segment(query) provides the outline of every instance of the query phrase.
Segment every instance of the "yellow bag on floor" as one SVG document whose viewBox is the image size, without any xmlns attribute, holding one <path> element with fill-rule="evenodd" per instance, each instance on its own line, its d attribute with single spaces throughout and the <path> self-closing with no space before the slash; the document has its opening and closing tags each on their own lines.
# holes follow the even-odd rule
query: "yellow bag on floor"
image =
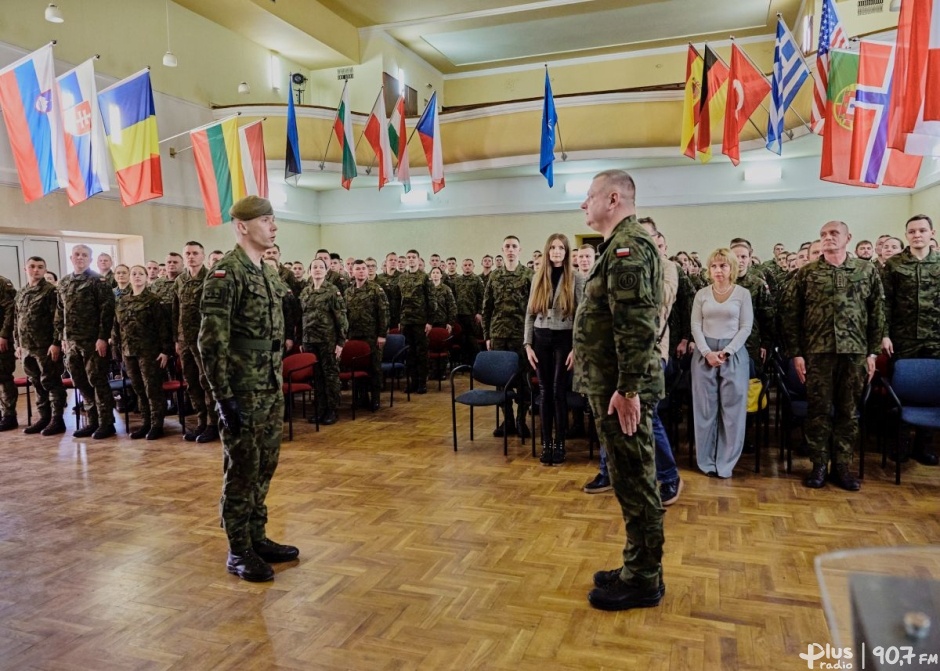
<svg viewBox="0 0 940 671">
<path fill-rule="evenodd" d="M 756 378 L 751 378 L 749 382 L 747 410 L 748 413 L 754 413 L 766 408 L 768 403 L 768 396 L 761 397 L 762 387 L 762 383 L 760 379 Z M 760 401 L 760 408 L 757 407 Z"/>
</svg>

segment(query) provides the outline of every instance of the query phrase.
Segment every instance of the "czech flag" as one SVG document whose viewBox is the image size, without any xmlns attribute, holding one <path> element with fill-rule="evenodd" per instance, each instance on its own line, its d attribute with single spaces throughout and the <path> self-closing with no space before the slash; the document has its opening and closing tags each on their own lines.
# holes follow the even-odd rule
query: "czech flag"
<svg viewBox="0 0 940 671">
<path fill-rule="evenodd" d="M 157 125 L 149 69 L 145 69 L 109 87 L 98 94 L 98 100 L 112 161 L 116 172 L 123 206 L 128 206 L 163 196 L 163 189 Z"/>
<path fill-rule="evenodd" d="M 429 102 L 417 125 L 417 130 L 425 153 L 430 174 L 434 193 L 438 193 L 445 185 L 443 166 L 441 138 L 438 113 L 436 107 L 436 91 Z"/>
<path fill-rule="evenodd" d="M 58 90 L 64 130 L 65 152 L 68 177 L 67 193 L 70 205 L 75 205 L 100 192 L 110 190 L 107 159 L 106 140 L 99 112 L 93 63 L 91 59 L 57 78 Z"/>
<path fill-rule="evenodd" d="M 52 45 L 50 44 L 0 70 L 0 105 L 10 140 L 25 201 L 29 203 L 66 184 L 65 154 L 59 105 L 57 99 Z"/>
<path fill-rule="evenodd" d="M 191 132 L 193 152 L 208 225 L 215 226 L 232 220 L 229 211 L 233 204 L 247 195 L 241 159 L 240 144 L 236 116 Z"/>
</svg>

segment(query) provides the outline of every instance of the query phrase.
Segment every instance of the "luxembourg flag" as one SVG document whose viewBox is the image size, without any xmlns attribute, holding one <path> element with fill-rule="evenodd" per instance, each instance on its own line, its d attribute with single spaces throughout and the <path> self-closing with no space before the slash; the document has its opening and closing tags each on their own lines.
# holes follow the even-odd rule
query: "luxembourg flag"
<svg viewBox="0 0 940 671">
<path fill-rule="evenodd" d="M 67 193 L 70 205 L 74 206 L 98 193 L 110 190 L 106 140 L 98 106 L 93 60 L 89 60 L 57 78 L 58 92 L 64 130 L 64 139 L 68 181 Z"/>
<path fill-rule="evenodd" d="M 63 134 L 56 89 L 52 44 L 51 43 L 0 70 L 0 105 L 10 141 L 25 201 L 29 203 L 67 184 Z"/>
<path fill-rule="evenodd" d="M 425 153 L 430 174 L 434 193 L 438 193 L 445 185 L 442 155 L 441 136 L 439 122 L 439 117 L 436 106 L 436 91 L 429 102 L 417 125 L 417 129 Z"/>
</svg>

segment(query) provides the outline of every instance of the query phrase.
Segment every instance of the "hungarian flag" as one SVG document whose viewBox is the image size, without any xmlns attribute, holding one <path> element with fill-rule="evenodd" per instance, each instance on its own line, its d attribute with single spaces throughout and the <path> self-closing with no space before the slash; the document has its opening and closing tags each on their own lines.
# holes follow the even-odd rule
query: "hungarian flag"
<svg viewBox="0 0 940 671">
<path fill-rule="evenodd" d="M 334 130 L 341 149 L 342 161 L 342 178 L 341 183 L 344 189 L 350 190 L 352 179 L 357 176 L 357 168 L 355 154 L 355 145 L 353 141 L 353 132 L 351 114 L 348 101 L 348 81 L 344 86 L 334 122 Z"/>
<path fill-rule="evenodd" d="M 411 191 L 409 160 L 407 145 L 408 136 L 405 121 L 405 105 L 404 94 L 400 94 L 389 122 L 389 141 L 392 152 L 397 156 L 397 179 L 403 185 L 405 194 Z"/>
<path fill-rule="evenodd" d="M 110 189 L 106 139 L 98 106 L 93 60 L 89 59 L 75 68 L 56 78 L 62 114 L 68 182 L 67 194 L 70 205 L 75 205 L 86 200 L 96 194 Z"/>
<path fill-rule="evenodd" d="M 433 193 L 439 192 L 445 185 L 443 167 L 441 137 L 439 122 L 439 117 L 436 107 L 436 91 L 432 96 L 416 127 L 424 150 L 432 182 Z"/>
<path fill-rule="evenodd" d="M 738 165 L 740 160 L 739 149 L 739 135 L 746 122 L 770 91 L 770 85 L 763 73 L 757 70 L 750 60 L 738 46 L 733 43 L 730 63 L 728 93 L 728 103 L 725 111 L 722 153 L 728 156 L 734 165 Z"/>
<path fill-rule="evenodd" d="M 231 118 L 190 132 L 196 168 L 208 225 L 215 226 L 232 220 L 228 209 L 246 195 L 245 181 L 242 169 L 238 131 L 236 117 Z"/>
<path fill-rule="evenodd" d="M 262 121 L 260 120 L 238 128 L 242 170 L 245 181 L 246 195 L 256 195 L 268 199 L 268 185 L 266 159 L 264 145 Z"/>
<path fill-rule="evenodd" d="M 696 156 L 696 133 L 699 120 L 699 104 L 702 86 L 703 58 L 690 43 L 688 49 L 685 82 L 685 89 L 680 148 L 684 155 L 694 160 Z"/>
<path fill-rule="evenodd" d="M 725 109 L 727 94 L 728 68 L 720 58 L 706 45 L 704 49 L 704 56 L 702 86 L 699 108 L 699 120 L 697 138 L 697 146 L 703 163 L 707 162 L 712 158 L 711 145 L 711 121 L 722 117 Z"/>
<path fill-rule="evenodd" d="M 911 154 L 940 156 L 940 4 L 934 0 L 905 0 L 901 6 L 898 29 L 896 61 L 894 67 L 894 84 L 891 96 L 891 118 L 889 124 L 889 146 Z"/>
<path fill-rule="evenodd" d="M 379 170 L 378 186 L 379 190 L 389 181 L 392 174 L 392 153 L 384 100 L 384 87 L 382 87 L 366 124 L 364 132 L 366 138 L 375 152 Z"/>
</svg>

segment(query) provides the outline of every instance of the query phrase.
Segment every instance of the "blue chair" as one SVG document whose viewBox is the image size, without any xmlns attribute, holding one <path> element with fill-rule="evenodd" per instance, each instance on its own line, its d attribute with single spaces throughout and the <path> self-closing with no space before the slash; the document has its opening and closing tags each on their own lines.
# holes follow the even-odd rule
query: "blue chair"
<svg viewBox="0 0 940 671">
<path fill-rule="evenodd" d="M 515 398 L 515 393 L 511 388 L 518 375 L 519 369 L 519 358 L 517 352 L 503 351 L 483 351 L 478 353 L 472 366 L 466 365 L 457 366 L 451 370 L 450 379 L 452 402 L 452 423 L 454 447 L 456 453 L 457 447 L 456 403 L 460 403 L 470 407 L 470 441 L 474 439 L 473 424 L 473 412 L 475 407 L 495 406 L 498 425 L 500 408 Z M 454 382 L 455 374 L 465 369 L 470 371 L 470 390 L 456 397 Z M 474 381 L 496 388 L 487 390 L 474 388 Z M 506 431 L 503 436 L 504 444 L 504 455 L 508 455 L 508 440 Z"/>
<path fill-rule="evenodd" d="M 884 379 L 882 381 L 898 414 L 898 450 L 900 453 L 901 436 L 904 426 L 909 427 L 936 430 L 940 429 L 940 360 L 930 359 L 900 359 L 895 362 L 893 375 L 890 380 Z M 898 454 L 895 470 L 895 483 L 900 485 L 900 465 L 902 460 Z M 886 466 L 887 450 L 882 453 L 882 468 Z"/>
<path fill-rule="evenodd" d="M 805 384 L 799 380 L 792 359 L 788 359 L 785 372 L 776 361 L 779 384 L 778 391 L 780 395 L 779 403 L 782 409 L 782 417 L 778 427 L 780 431 L 779 441 L 781 446 L 786 452 L 786 473 L 790 473 L 792 469 L 792 442 L 791 431 L 794 426 L 804 427 L 808 414 L 808 405 Z"/>
<path fill-rule="evenodd" d="M 406 360 L 408 349 L 404 335 L 389 333 L 383 349 L 383 358 L 381 366 L 384 380 L 389 381 L 390 395 L 390 408 L 394 403 L 394 390 L 396 383 L 400 383 L 401 377 L 406 376 L 406 388 L 407 398 L 410 403 L 410 394 L 408 390 L 407 369 Z"/>
</svg>

